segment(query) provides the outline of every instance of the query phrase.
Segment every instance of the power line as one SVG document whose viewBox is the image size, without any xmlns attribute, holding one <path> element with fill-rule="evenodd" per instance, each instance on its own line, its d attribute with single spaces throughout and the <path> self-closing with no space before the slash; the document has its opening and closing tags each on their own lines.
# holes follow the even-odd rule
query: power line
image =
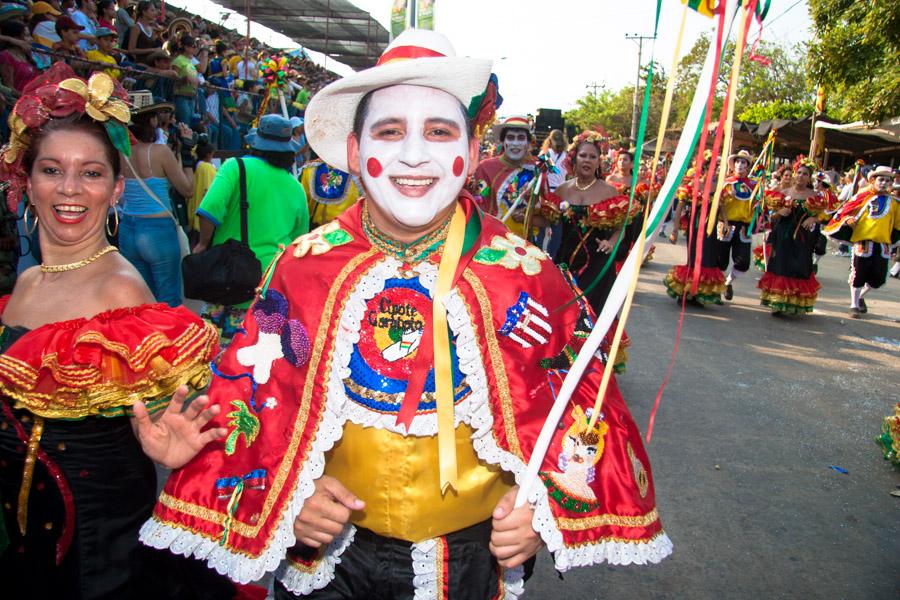
<svg viewBox="0 0 900 600">
<path fill-rule="evenodd" d="M 797 0 L 796 2 L 786 9 L 781 13 L 772 19 L 766 22 L 764 22 L 764 26 L 771 26 L 775 21 L 783 16 L 803 1 L 804 0 Z"/>
</svg>

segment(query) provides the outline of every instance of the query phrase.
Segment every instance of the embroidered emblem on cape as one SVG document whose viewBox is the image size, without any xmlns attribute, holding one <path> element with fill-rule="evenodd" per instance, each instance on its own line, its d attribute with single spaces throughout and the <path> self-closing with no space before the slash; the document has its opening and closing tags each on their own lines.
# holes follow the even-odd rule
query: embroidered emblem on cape
<svg viewBox="0 0 900 600">
<path fill-rule="evenodd" d="M 395 413 L 399 411 L 408 382 L 416 364 L 415 360 L 425 326 L 425 315 L 430 315 L 432 305 L 429 293 L 417 278 L 388 278 L 383 289 L 368 300 L 360 325 L 359 340 L 354 347 L 350 360 L 350 376 L 344 380 L 347 396 L 353 402 L 371 411 L 382 413 Z M 417 412 L 433 412 L 435 408 L 435 383 L 433 369 L 427 376 L 422 397 Z M 451 353 L 456 403 L 466 397 L 470 391 L 458 366 L 454 342 Z"/>
<path fill-rule="evenodd" d="M 225 441 L 225 451 L 227 455 L 232 455 L 236 450 L 238 440 L 243 434 L 244 438 L 244 447 L 249 448 L 258 436 L 260 429 L 260 420 L 252 413 L 250 409 L 244 401 L 237 399 L 231 401 L 231 405 L 236 409 L 225 416 L 229 417 L 228 426 L 234 428 L 229 434 Z"/>
<path fill-rule="evenodd" d="M 317 168 L 313 179 L 314 183 L 314 191 L 318 201 L 322 201 L 336 203 L 335 200 L 341 200 L 344 196 L 350 175 L 342 171 L 330 167 L 324 163 L 320 163 Z"/>
<path fill-rule="evenodd" d="M 222 499 L 230 498 L 234 491 L 239 486 L 243 486 L 244 488 L 256 490 L 266 490 L 267 471 L 264 469 L 257 469 L 240 476 L 228 477 L 221 478 L 216 480 L 215 485 L 217 498 Z"/>
<path fill-rule="evenodd" d="M 508 211 L 521 193 L 535 177 L 535 170 L 534 165 L 528 164 L 519 169 L 515 170 L 505 178 L 498 188 L 497 202 L 501 215 Z"/>
<path fill-rule="evenodd" d="M 480 248 L 473 258 L 475 262 L 487 265 L 499 265 L 509 269 L 520 269 L 527 275 L 536 275 L 541 272 L 542 262 L 547 258 L 545 253 L 511 232 L 507 232 L 505 236 L 494 235 L 489 246 Z"/>
<path fill-rule="evenodd" d="M 579 406 L 575 406 L 570 414 L 574 420 L 562 438 L 562 449 L 558 458 L 559 472 L 541 472 L 540 476 L 548 490 L 548 494 L 556 504 L 570 512 L 585 513 L 598 508 L 597 499 L 589 484 L 593 482 L 596 475 L 595 466 L 602 456 L 605 444 L 604 438 L 609 428 L 602 413 L 593 428 L 589 430 L 590 411 L 586 414 Z"/>
<path fill-rule="evenodd" d="M 337 221 L 332 221 L 309 233 L 299 237 L 292 243 L 295 247 L 292 255 L 296 258 L 301 258 L 309 254 L 316 256 L 321 255 L 326 253 L 335 247 L 347 244 L 353 241 L 352 235 L 348 232 L 342 229 Z"/>
<path fill-rule="evenodd" d="M 550 316 L 546 308 L 532 299 L 524 290 L 519 296 L 518 301 L 506 310 L 506 319 L 502 327 L 497 332 L 502 336 L 507 337 L 525 348 L 530 348 L 535 344 L 541 345 L 547 343 L 549 334 L 552 334 L 552 329 L 545 319 Z"/>
<path fill-rule="evenodd" d="M 752 188 L 742 181 L 739 180 L 732 183 L 734 198 L 739 201 L 750 201 L 752 194 Z"/>
<path fill-rule="evenodd" d="M 866 207 L 869 217 L 873 219 L 879 219 L 888 214 L 891 204 L 891 197 L 885 194 L 881 194 L 870 199 Z"/>
<path fill-rule="evenodd" d="M 263 384 L 269 380 L 273 363 L 278 360 L 284 358 L 293 366 L 299 367 L 308 362 L 311 348 L 308 333 L 300 321 L 288 318 L 288 301 L 279 291 L 269 289 L 264 298 L 260 298 L 253 306 L 252 315 L 259 330 L 257 343 L 240 349 L 236 353 L 237 360 L 241 365 L 253 368 L 253 378 L 256 383 Z"/>
<path fill-rule="evenodd" d="M 649 486 L 649 478 L 642 462 L 636 455 L 630 442 L 628 442 L 626 448 L 628 456 L 632 464 L 634 479 L 638 487 L 639 492 L 642 498 L 646 496 Z"/>
<path fill-rule="evenodd" d="M 568 369 L 574 362 L 577 356 L 578 350 L 590 334 L 593 327 L 593 323 L 586 307 L 582 306 L 575 328 L 570 339 L 559 353 L 553 357 L 541 359 L 539 363 L 540 367 L 550 370 L 559 370 Z M 605 361 L 605 356 L 601 356 L 601 360 Z"/>
</svg>

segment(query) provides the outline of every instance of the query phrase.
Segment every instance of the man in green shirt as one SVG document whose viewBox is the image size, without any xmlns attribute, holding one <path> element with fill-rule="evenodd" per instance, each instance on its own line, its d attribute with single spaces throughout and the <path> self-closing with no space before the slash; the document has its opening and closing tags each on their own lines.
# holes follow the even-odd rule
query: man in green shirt
<svg viewBox="0 0 900 600">
<path fill-rule="evenodd" d="M 287 244 L 309 231 L 309 218 L 305 193 L 301 185 L 293 176 L 290 169 L 299 146 L 291 137 L 291 121 L 275 114 L 262 117 L 257 129 L 251 130 L 246 139 L 251 149 L 250 156 L 237 159 L 229 159 L 222 165 L 196 212 L 200 219 L 200 239 L 192 252 L 197 253 L 231 239 L 240 240 L 240 182 L 238 160 L 243 161 L 246 173 L 248 242 L 264 270 L 277 254 L 280 244 Z M 227 342 L 242 322 L 248 303 L 233 306 L 205 305 L 202 314 L 222 331 L 223 342 Z"/>
</svg>

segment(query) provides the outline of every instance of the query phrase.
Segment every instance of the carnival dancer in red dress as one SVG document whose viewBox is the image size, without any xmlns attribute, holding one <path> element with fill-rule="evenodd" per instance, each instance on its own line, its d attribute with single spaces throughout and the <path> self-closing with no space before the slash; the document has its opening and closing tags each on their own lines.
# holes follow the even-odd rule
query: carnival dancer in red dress
<svg viewBox="0 0 900 600">
<path fill-rule="evenodd" d="M 277 568 L 276 597 L 515 598 L 522 592 L 523 566 L 544 543 L 562 572 L 575 566 L 656 562 L 671 552 L 671 543 L 660 526 L 648 460 L 639 434 L 615 385 L 609 390 L 601 419 L 587 427 L 604 365 L 594 358 L 544 462 L 540 481 L 529 492 L 529 503 L 513 510 L 516 488 L 569 359 L 583 340 L 582 311 L 564 277 L 545 254 L 481 211 L 463 187 L 479 151 L 471 130 L 490 119 L 496 105 L 488 61 L 457 57 L 447 39 L 431 31 L 407 30 L 390 44 L 376 66 L 328 85 L 308 104 L 306 125 L 312 147 L 326 163 L 360 176 L 368 196 L 333 222 L 295 241 L 272 266 L 239 335 L 217 364 L 210 401 L 224 410 L 214 423 L 230 431 L 225 443 L 212 444 L 170 478 L 151 521 L 141 530 L 144 543 L 197 557 L 238 581 L 254 580 Z"/>
<path fill-rule="evenodd" d="M 607 139 L 594 131 L 584 131 L 570 145 L 567 162 L 574 176 L 559 186 L 554 197 L 542 204 L 542 215 L 551 223 L 562 224 L 560 249 L 557 260 L 568 272 L 580 290 L 584 290 L 584 296 L 594 313 L 600 314 L 616 278 L 616 270 L 613 264 L 607 264 L 619 238 L 623 236 L 628 217 L 628 198 L 602 179 L 600 163 Z M 624 372 L 628 354 L 619 352 L 619 359 L 614 366 L 617 372 Z M 611 332 L 601 348 L 605 356 L 615 328 L 611 328 Z M 623 337 L 622 351 L 630 344 L 630 339 Z"/>
<path fill-rule="evenodd" d="M 695 305 L 704 306 L 708 304 L 722 304 L 722 294 L 725 289 L 725 277 L 718 265 L 718 241 L 715 233 L 707 236 L 705 223 L 701 222 L 701 206 L 699 199 L 694 210 L 691 198 L 694 173 L 693 169 L 689 169 L 682 184 L 676 191 L 678 202 L 675 215 L 684 215 L 680 220 L 683 224 L 681 228 L 687 235 L 687 260 L 685 264 L 672 266 L 663 281 L 669 296 L 679 301 L 686 295 L 688 301 Z M 697 235 L 702 236 L 702 253 L 697 293 L 692 293 L 694 265 L 696 264 L 696 239 Z M 677 229 L 670 235 L 670 242 L 677 243 Z M 707 174 L 700 175 L 701 189 Z"/>
<path fill-rule="evenodd" d="M 733 298 L 733 282 L 746 273 L 750 266 L 752 234 L 749 228 L 753 212 L 752 195 L 756 182 L 747 176 L 753 160 L 752 156 L 746 149 L 728 157 L 729 175 L 726 179 L 722 194 L 719 221 L 717 228 L 718 248 L 718 266 L 723 272 L 727 271 L 724 299 L 729 300 Z"/>
<path fill-rule="evenodd" d="M 96 73 L 86 82 L 62 61 L 25 87 L 9 118 L 13 136 L 0 155 L 0 176 L 7 186 L 6 198 L 13 213 L 27 191 L 26 222 L 39 232 L 42 263 L 21 273 L 11 295 L 0 299 L 0 411 L 0 587 L 4 598 L 220 598 L 234 595 L 232 583 L 186 561 L 142 546 L 138 541 L 139 526 L 150 516 L 157 494 L 154 461 L 171 468 L 183 465 L 207 442 L 225 435 L 219 428 L 201 431 L 220 407 L 205 409 L 202 399 L 185 408 L 186 384 L 202 389 L 209 379 L 209 364 L 218 350 L 216 330 L 182 307 L 157 304 L 137 270 L 107 242 L 107 217 L 124 188 L 118 153 L 131 151 L 127 130 L 130 114 L 123 88 L 104 73 Z M 2 532 L 10 535 L 6 551 Z"/>
<path fill-rule="evenodd" d="M 761 304 L 770 308 L 773 315 L 790 314 L 807 314 L 812 312 L 820 285 L 814 274 L 813 253 L 818 240 L 820 216 L 827 207 L 828 199 L 815 191 L 812 186 L 811 177 L 817 167 L 811 160 L 800 157 L 794 165 L 791 187 L 779 191 L 773 190 L 766 192 L 765 201 L 772 227 L 767 240 L 770 248 L 765 273 L 758 283 Z"/>
<path fill-rule="evenodd" d="M 501 156 L 484 159 L 478 165 L 470 181 L 470 190 L 481 207 L 485 212 L 499 219 L 503 219 L 518 199 L 522 197 L 517 208 L 505 223 L 510 230 L 521 237 L 530 239 L 532 235 L 526 236 L 524 230 L 524 221 L 530 192 L 526 191 L 537 174 L 537 161 L 529 152 L 533 141 L 532 124 L 526 116 L 511 116 L 496 124 L 494 128 L 502 148 Z"/>
<path fill-rule="evenodd" d="M 823 230 L 824 234 L 835 239 L 853 242 L 853 251 L 849 283 L 851 292 L 850 317 L 857 318 L 868 311 L 863 297 L 873 289 L 881 287 L 886 281 L 890 256 L 890 246 L 900 242 L 900 198 L 889 193 L 893 174 L 889 167 L 881 166 L 869 172 L 867 178 L 869 185 L 842 206 Z"/>
</svg>

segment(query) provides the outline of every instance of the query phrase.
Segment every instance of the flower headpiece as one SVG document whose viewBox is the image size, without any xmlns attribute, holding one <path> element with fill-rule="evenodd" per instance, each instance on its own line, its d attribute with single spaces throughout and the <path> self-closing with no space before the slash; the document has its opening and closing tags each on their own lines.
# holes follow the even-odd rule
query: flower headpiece
<svg viewBox="0 0 900 600">
<path fill-rule="evenodd" d="M 793 173 L 797 174 L 796 173 L 800 167 L 806 167 L 809 171 L 811 175 L 815 173 L 819 168 L 815 162 L 809 158 L 801 154 L 802 155 L 798 155 L 794 162 L 792 167 Z"/>
<path fill-rule="evenodd" d="M 601 128 L 595 128 L 592 130 L 586 130 L 576 136 L 574 140 L 570 143 L 567 153 L 566 159 L 564 164 L 569 171 L 573 170 L 578 149 L 581 144 L 586 143 L 590 143 L 594 145 L 601 157 L 607 153 L 609 149 L 609 139 L 607 134 Z M 602 163 L 599 170 L 603 170 Z"/>
<path fill-rule="evenodd" d="M 273 56 L 263 61 L 259 67 L 260 74 L 264 81 L 268 89 L 272 90 L 285 87 L 286 81 L 286 74 L 288 62 L 287 57 L 275 57 Z"/>
<path fill-rule="evenodd" d="M 94 120 L 103 123 L 114 146 L 125 155 L 130 155 L 130 139 L 126 126 L 130 119 L 130 110 L 125 101 L 127 95 L 121 85 L 104 73 L 96 73 L 87 81 L 76 77 L 74 71 L 65 63 L 57 62 L 49 70 L 26 85 L 9 116 L 10 140 L 0 151 L 0 179 L 5 187 L 8 207 L 15 212 L 23 194 L 27 177 L 23 164 L 25 151 L 29 148 L 33 132 L 44 126 L 49 120 L 85 114 Z"/>
</svg>

